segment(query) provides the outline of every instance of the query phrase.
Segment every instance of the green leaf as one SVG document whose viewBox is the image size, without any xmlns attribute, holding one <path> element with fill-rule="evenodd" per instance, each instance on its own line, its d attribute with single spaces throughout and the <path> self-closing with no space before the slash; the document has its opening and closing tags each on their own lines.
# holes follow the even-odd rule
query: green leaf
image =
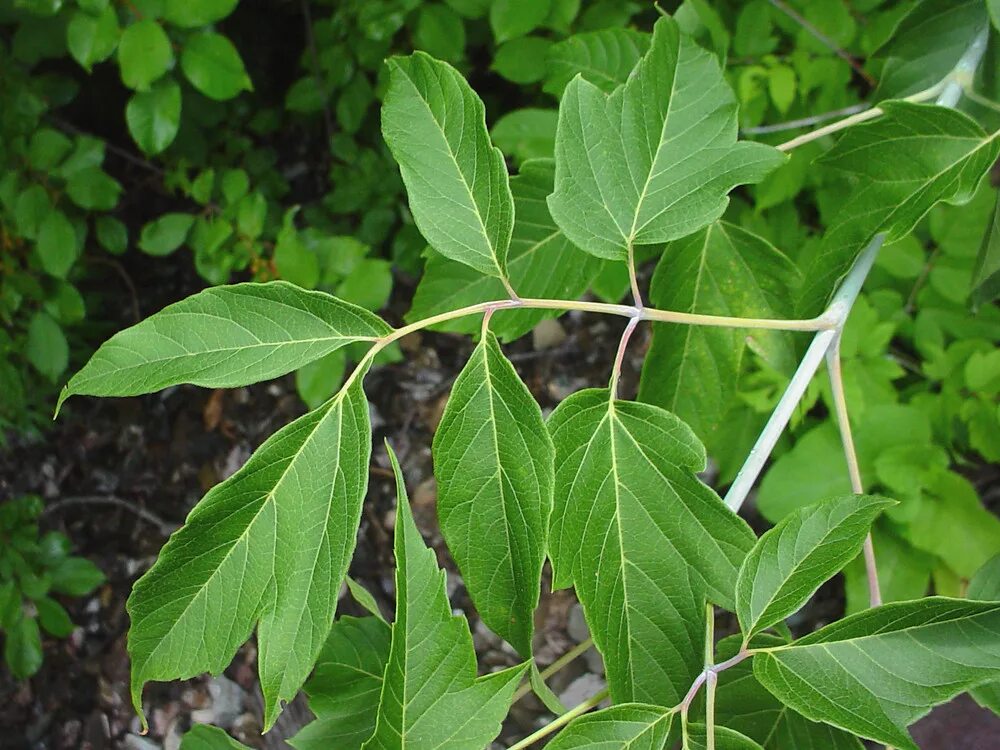
<svg viewBox="0 0 1000 750">
<path fill-rule="evenodd" d="M 680 33 L 672 19 L 662 18 L 656 23 L 652 45 L 626 83 L 608 95 L 581 77 L 573 79 L 562 96 L 557 133 L 555 192 L 548 200 L 554 220 L 573 243 L 599 257 L 624 261 L 633 247 L 669 241 L 690 234 L 720 217 L 728 204 L 728 192 L 737 185 L 758 181 L 786 159 L 779 151 L 759 143 L 737 142 L 737 104 L 714 56 Z"/>
<path fill-rule="evenodd" d="M 1000 297 L 1000 196 L 998 196 L 997 203 L 988 228 L 983 238 L 973 271 L 971 300 L 974 308 L 978 308 L 991 302 Z"/>
<path fill-rule="evenodd" d="M 150 90 L 136 93 L 132 96 L 126 108 L 126 120 L 131 136 L 144 152 L 151 155 L 159 154 L 172 143 L 179 129 L 181 113 L 181 93 L 179 85 L 173 78 L 166 78 L 154 84 Z"/>
<path fill-rule="evenodd" d="M 485 274 L 504 277 L 514 218 L 514 208 L 506 167 L 501 151 L 491 144 L 485 123 L 485 107 L 459 72 L 448 65 L 419 52 L 409 56 L 389 59 L 390 80 L 382 108 L 382 132 L 395 160 L 399 163 L 415 222 L 434 249 Z"/>
<path fill-rule="evenodd" d="M 75 172 L 67 179 L 66 190 L 67 194 L 74 204 L 84 209 L 108 211 L 115 208 L 122 190 L 122 186 L 100 168 L 95 166 Z"/>
<path fill-rule="evenodd" d="M 161 26 L 155 20 L 145 19 L 129 25 L 122 34 L 118 47 L 117 57 L 123 83 L 130 88 L 140 91 L 145 91 L 171 68 L 174 62 L 173 50 L 169 39 Z"/>
<path fill-rule="evenodd" d="M 14 211 L 18 234 L 28 239 L 35 239 L 46 219 L 53 210 L 52 203 L 46 190 L 42 185 L 35 183 L 23 190 L 18 196 Z"/>
<path fill-rule="evenodd" d="M 364 258 L 336 288 L 336 295 L 343 300 L 369 310 L 376 311 L 387 305 L 392 289 L 392 267 L 389 261 L 378 258 Z"/>
<path fill-rule="evenodd" d="M 114 52 L 119 43 L 121 33 L 116 10 L 109 5 L 96 15 L 80 10 L 74 12 L 66 28 L 66 41 L 69 52 L 82 67 L 89 72 L 94 64 L 108 59 Z"/>
<path fill-rule="evenodd" d="M 136 325 L 115 335 L 98 349 L 86 366 L 72 378 L 61 396 L 61 402 L 72 395 L 125 396 L 151 392 L 184 382 L 214 388 L 234 387 L 277 377 L 355 341 L 373 341 L 391 330 L 379 317 L 320 292 L 308 292 L 281 281 L 263 284 L 247 283 L 207 289 L 167 308 Z"/>
<path fill-rule="evenodd" d="M 554 154 L 558 114 L 556 110 L 546 109 L 525 108 L 508 112 L 496 122 L 490 132 L 492 139 L 505 154 L 514 158 L 515 162 L 522 163 L 532 159 L 551 159 Z M 516 206 L 517 196 L 514 187 L 515 176 L 511 184 Z M 515 210 L 515 236 L 517 232 L 517 214 Z"/>
<path fill-rule="evenodd" d="M 72 143 L 70 139 L 59 131 L 48 128 L 40 128 L 32 134 L 28 150 L 28 160 L 32 167 L 37 170 L 47 172 L 54 169 L 68 154 L 72 148 Z"/>
<path fill-rule="evenodd" d="M 437 3 L 428 3 L 420 7 L 414 32 L 415 46 L 436 58 L 451 62 L 459 62 L 463 57 L 466 41 L 465 26 L 460 16 L 448 6 Z"/>
<path fill-rule="evenodd" d="M 520 174 L 511 179 L 516 215 L 507 270 L 511 284 L 521 295 L 530 297 L 576 299 L 584 292 L 599 268 L 599 261 L 575 247 L 564 237 L 551 219 L 545 200 L 553 185 L 554 166 L 552 160 L 534 160 L 523 164 Z M 507 292 L 497 277 L 483 275 L 463 264 L 434 253 L 429 258 L 406 320 L 411 321 L 468 305 L 506 298 Z M 557 313 L 537 310 L 497 311 L 491 321 L 491 328 L 502 341 L 509 342 L 527 333 L 541 320 Z M 436 330 L 474 333 L 480 328 L 480 320 L 467 317 L 436 326 Z"/>
<path fill-rule="evenodd" d="M 221 728 L 205 724 L 200 724 L 192 727 L 182 738 L 179 750 L 249 750 L 246 746 L 232 738 Z"/>
<path fill-rule="evenodd" d="M 650 303 L 663 309 L 740 317 L 781 318 L 791 313 L 792 290 L 798 287 L 798 272 L 788 259 L 765 240 L 737 226 L 718 221 L 701 232 L 667 246 L 653 276 L 650 291 Z M 706 441 L 719 428 L 734 397 L 748 338 L 753 337 L 757 351 L 771 353 L 771 364 L 792 360 L 791 341 L 781 333 L 667 324 L 653 325 L 653 341 L 643 367 L 639 398 L 677 413 Z"/>
<path fill-rule="evenodd" d="M 496 43 L 501 43 L 507 40 L 527 34 L 544 23 L 549 14 L 552 4 L 552 0 L 493 0 L 490 9 L 490 23 Z"/>
<path fill-rule="evenodd" d="M 720 726 L 715 726 L 714 737 L 714 750 L 763 750 L 757 742 L 734 730 Z M 705 724 L 697 723 L 689 724 L 684 750 L 707 750 L 707 729 Z"/>
<path fill-rule="evenodd" d="M 346 368 L 347 363 L 345 354 L 343 350 L 336 350 L 297 369 L 295 375 L 296 389 L 300 397 L 310 409 L 317 407 L 331 397 L 342 382 Z"/>
<path fill-rule="evenodd" d="M 498 734 L 518 683 L 528 670 L 526 664 L 477 678 L 475 650 L 466 620 L 452 615 L 446 592 L 444 572 L 438 568 L 434 552 L 426 547 L 414 522 L 400 469 L 394 453 L 389 449 L 397 484 L 397 507 L 394 548 L 396 563 L 396 613 L 374 735 L 362 746 L 367 750 L 399 750 L 431 747 L 456 750 L 487 746 Z"/>
<path fill-rule="evenodd" d="M 46 596 L 35 601 L 39 623 L 43 629 L 51 635 L 58 638 L 65 638 L 73 631 L 74 625 L 65 609 L 56 601 Z"/>
<path fill-rule="evenodd" d="M 575 76 L 579 75 L 605 92 L 610 93 L 620 85 L 625 83 L 630 73 L 650 48 L 651 34 L 630 29 L 613 27 L 596 31 L 577 34 L 552 46 L 548 53 L 547 74 L 543 89 L 547 93 L 560 97 L 568 84 Z"/>
<path fill-rule="evenodd" d="M 50 571 L 52 591 L 72 596 L 83 596 L 89 594 L 106 580 L 105 576 L 99 568 L 89 560 L 79 557 L 68 557 L 63 560 L 54 568 Z"/>
<path fill-rule="evenodd" d="M 391 627 L 377 617 L 356 618 L 345 616 L 335 622 L 317 661 L 313 674 L 305 686 L 310 709 L 318 717 L 296 734 L 289 742 L 299 750 L 359 750 L 375 729 L 379 697 L 382 690 L 383 678 L 390 651 Z"/>
<path fill-rule="evenodd" d="M 556 496 L 550 527 L 549 554 L 553 569 L 553 587 L 575 585 L 597 646 L 604 656 L 611 694 L 616 701 L 643 701 L 666 706 L 677 705 L 703 667 L 705 598 L 731 609 L 737 569 L 755 540 L 748 526 L 694 475 L 705 467 L 705 450 L 688 427 L 673 415 L 648 404 L 611 400 L 607 389 L 579 391 L 562 402 L 550 417 L 549 426 L 556 449 Z"/>
<path fill-rule="evenodd" d="M 805 281 L 801 294 L 803 310 L 819 310 L 830 295 L 837 280 L 846 272 L 857 255 L 878 232 L 885 232 L 890 243 L 908 234 L 921 218 L 939 201 L 962 205 L 972 198 L 980 182 L 1000 153 L 1000 139 L 989 135 L 974 121 L 960 112 L 939 106 L 901 102 L 887 102 L 882 105 L 885 116 L 850 129 L 819 162 L 858 179 L 850 197 L 837 213 L 835 222 L 828 228 L 813 257 L 806 259 L 803 274 Z"/>
<path fill-rule="evenodd" d="M 506 42 L 498 48 L 494 57 L 492 68 L 504 78 L 515 83 L 525 85 L 541 81 L 546 74 L 546 60 L 548 51 L 552 45 L 552 41 L 538 37 L 520 37 Z"/>
<path fill-rule="evenodd" d="M 193 224 L 195 218 L 192 214 L 178 213 L 166 213 L 143 227 L 138 245 L 143 252 L 155 256 L 163 256 L 171 254 L 184 243 Z"/>
<path fill-rule="evenodd" d="M 736 585 L 737 612 L 744 637 L 748 639 L 756 633 L 781 621 L 800 609 L 823 583 L 838 572 L 858 554 L 875 518 L 895 501 L 861 494 L 832 499 L 803 508 L 787 516 L 760 538 L 741 566 Z"/>
<path fill-rule="evenodd" d="M 39 228 L 36 249 L 42 268 L 48 273 L 59 278 L 65 278 L 76 260 L 77 256 L 77 236 L 72 224 L 61 211 L 53 210 L 46 218 Z"/>
<path fill-rule="evenodd" d="M 888 603 L 916 599 L 925 596 L 930 588 L 931 572 L 935 565 L 935 558 L 914 548 L 910 543 L 901 537 L 898 530 L 881 518 L 872 529 L 873 543 L 878 568 L 880 589 L 883 602 Z M 844 569 L 847 604 L 845 614 L 852 614 L 867 609 L 870 605 L 870 594 L 863 556 L 859 556 Z"/>
<path fill-rule="evenodd" d="M 384 617 L 378 604 L 373 595 L 356 580 L 348 576 L 345 580 L 345 582 L 352 596 L 359 605 L 378 619 L 385 622 Z"/>
<path fill-rule="evenodd" d="M 845 618 L 806 636 L 790 646 L 753 656 L 754 675 L 768 690 L 794 710 L 815 721 L 822 721 L 902 750 L 919 750 L 905 728 L 935 706 L 986 680 L 1000 676 L 1000 603 L 984 603 L 934 597 L 911 602 L 890 604 Z"/>
<path fill-rule="evenodd" d="M 555 737 L 546 747 L 550 750 L 596 750 L 663 750 L 669 737 L 675 712 L 654 706 L 639 704 L 624 704 L 586 714 L 574 720 Z"/>
<path fill-rule="evenodd" d="M 97 239 L 102 248 L 115 255 L 122 255 L 128 248 L 128 229 L 120 220 L 107 216 L 97 216 L 94 221 L 94 227 Z"/>
<path fill-rule="evenodd" d="M 40 634 L 37 621 L 33 618 L 27 617 L 22 614 L 13 625 L 5 632 L 4 654 L 7 665 L 15 679 L 25 679 L 35 674 L 42 665 L 43 657 Z"/>
<path fill-rule="evenodd" d="M 207 31 L 190 36 L 185 42 L 180 61 L 183 72 L 194 87 L 209 98 L 222 101 L 235 97 L 242 91 L 252 91 L 253 87 L 238 51 L 228 38 L 218 33 Z"/>
<path fill-rule="evenodd" d="M 186 28 L 192 28 L 212 24 L 229 16 L 236 7 L 240 0 L 199 0 L 195 2 L 188 0 L 165 0 L 163 12 L 163 19 L 175 25 Z"/>
<path fill-rule="evenodd" d="M 970 581 L 967 593 L 968 598 L 985 601 L 1000 601 L 1000 554 L 985 563 Z M 969 692 L 977 702 L 1000 716 L 1000 680 L 994 680 L 981 684 Z"/>
<path fill-rule="evenodd" d="M 68 366 L 69 358 L 69 347 L 62 329 L 54 319 L 44 312 L 38 311 L 32 316 L 28 325 L 27 336 L 24 353 L 28 360 L 40 373 L 53 382 L 57 381 Z"/>
<path fill-rule="evenodd" d="M 258 664 L 265 705 L 265 730 L 273 725 L 283 701 L 290 701 L 308 676 L 328 634 L 339 591 L 351 557 L 367 485 L 371 435 L 367 403 L 361 387 L 361 374 L 355 382 L 321 407 L 299 418 L 270 437 L 237 473 L 208 492 L 187 518 L 185 525 L 170 538 L 153 567 L 135 584 L 127 605 L 132 624 L 128 644 L 132 665 L 132 700 L 137 711 L 141 711 L 143 685 L 150 680 L 184 679 L 206 671 L 220 673 L 257 624 L 259 656 Z"/>
<path fill-rule="evenodd" d="M 528 658 L 532 653 L 533 615 L 539 598 L 548 519 L 552 509 L 554 449 L 537 403 L 502 352 L 495 336 L 487 331 L 457 379 L 435 435 L 433 453 L 438 489 L 438 511 L 442 532 L 483 622 Z"/>
</svg>

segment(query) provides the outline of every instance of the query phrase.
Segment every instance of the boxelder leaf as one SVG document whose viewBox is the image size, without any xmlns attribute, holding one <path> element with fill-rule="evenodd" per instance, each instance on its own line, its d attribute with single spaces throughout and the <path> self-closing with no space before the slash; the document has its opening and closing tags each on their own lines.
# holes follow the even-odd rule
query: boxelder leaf
<svg viewBox="0 0 1000 750">
<path fill-rule="evenodd" d="M 151 392 L 184 382 L 209 387 L 234 387 L 280 376 L 354 341 L 372 341 L 392 330 L 378 316 L 319 292 L 305 291 L 283 281 L 263 284 L 249 283 L 211 288 L 170 306 L 140 323 L 115 335 L 98 349 L 89 362 L 70 381 L 60 396 L 60 404 L 71 395 L 126 396 Z"/>
<path fill-rule="evenodd" d="M 737 185 L 759 181 L 786 158 L 774 148 L 757 143 L 737 142 L 737 102 L 714 56 L 683 35 L 672 19 L 662 18 L 655 24 L 652 45 L 626 82 L 609 95 L 579 76 L 566 87 L 560 106 L 557 133 L 555 191 L 548 201 L 553 217 L 568 238 L 584 250 L 604 258 L 623 260 L 634 245 L 653 244 L 683 237 L 718 219 L 728 204 L 728 192 Z"/>
<path fill-rule="evenodd" d="M 335 622 L 317 661 L 314 673 L 305 686 L 310 708 L 317 718 L 297 733 L 290 743 L 299 750 L 326 750 L 331 747 L 340 750 L 359 750 L 375 729 L 378 702 L 390 649 L 391 627 L 377 617 L 356 618 L 345 616 Z"/>
<path fill-rule="evenodd" d="M 970 580 L 967 595 L 971 599 L 987 601 L 1000 601 L 1000 554 L 986 563 Z M 969 691 L 973 698 L 979 703 L 1000 716 L 1000 680 L 991 680 Z"/>
<path fill-rule="evenodd" d="M 819 310 L 832 292 L 835 282 L 846 272 L 857 255 L 878 232 L 886 232 L 889 243 L 905 236 L 934 205 L 942 201 L 957 204 L 968 202 L 1000 152 L 1000 137 L 988 134 L 973 120 L 960 112 L 939 106 L 901 102 L 887 102 L 882 105 L 886 115 L 873 121 L 849 129 L 819 162 L 860 179 L 850 197 L 838 212 L 836 221 L 827 229 L 813 257 L 806 259 L 803 272 L 802 306 L 805 312 Z"/>
<path fill-rule="evenodd" d="M 456 380 L 433 442 L 433 455 L 438 488 L 438 511 L 442 532 L 460 570 L 478 612 L 485 624 L 513 645 L 523 657 L 530 657 L 534 611 L 539 599 L 548 523 L 553 497 L 554 449 L 538 404 L 502 352 L 495 336 L 487 331 Z"/>
<path fill-rule="evenodd" d="M 497 43 L 527 34 L 542 24 L 549 15 L 553 0 L 493 0 L 490 7 L 490 24 Z"/>
<path fill-rule="evenodd" d="M 359 379 L 323 406 L 299 418 L 270 437 L 237 473 L 211 490 L 192 511 L 183 527 L 170 538 L 153 567 L 137 582 L 127 603 L 132 625 L 127 643 L 132 662 L 132 700 L 140 712 L 142 687 L 149 680 L 183 679 L 205 672 L 220 673 L 258 623 L 259 673 L 265 701 L 265 729 L 273 725 L 283 700 L 291 700 L 308 675 L 328 633 L 344 575 L 353 552 L 363 499 L 367 488 L 371 433 L 367 404 Z"/>
<path fill-rule="evenodd" d="M 767 241 L 735 225 L 720 221 L 689 237 L 669 244 L 656 268 L 650 288 L 650 302 L 659 308 L 697 313 L 749 317 L 777 318 L 790 315 L 793 290 L 799 288 L 799 276 L 793 264 Z M 639 398 L 676 413 L 704 440 L 708 440 L 721 423 L 734 397 L 749 331 L 734 329 L 654 324 L 652 345 L 644 363 Z M 780 332 L 754 331 L 758 350 L 766 353 L 773 365 L 792 360 L 791 340 Z"/>
<path fill-rule="evenodd" d="M 568 83 L 578 74 L 608 94 L 627 80 L 628 76 L 648 50 L 650 45 L 651 34 L 621 27 L 614 27 L 596 31 L 577 34 L 552 46 L 547 54 L 547 75 L 543 88 L 548 93 L 560 98 Z"/>
<path fill-rule="evenodd" d="M 194 725 L 182 738 L 179 750 L 250 750 L 246 746 L 229 736 L 225 731 L 218 727 L 206 724 Z"/>
<path fill-rule="evenodd" d="M 500 723 L 506 715 L 515 689 L 527 670 L 527 664 L 477 678 L 475 649 L 465 619 L 452 615 L 446 592 L 444 572 L 438 568 L 434 552 L 426 547 L 414 522 L 398 462 L 390 448 L 389 453 L 397 481 L 397 509 L 394 546 L 396 561 L 396 613 L 374 735 L 362 746 L 368 750 L 419 750 L 430 747 L 453 750 L 488 746 L 500 731 Z"/>
<path fill-rule="evenodd" d="M 520 295 L 528 297 L 576 299 L 585 291 L 600 267 L 600 261 L 571 244 L 551 219 L 545 199 L 553 190 L 554 161 L 546 159 L 526 162 L 518 175 L 511 179 L 516 215 L 507 267 L 510 282 Z M 407 319 L 412 321 L 480 302 L 506 298 L 507 293 L 499 279 L 493 276 L 486 276 L 467 266 L 434 253 L 428 260 Z M 491 328 L 502 341 L 509 342 L 527 333 L 542 319 L 558 312 L 520 309 L 496 312 L 491 322 Z M 478 332 L 481 322 L 471 316 L 437 326 L 437 330 L 471 333 Z"/>
<path fill-rule="evenodd" d="M 762 535 L 741 566 L 736 585 L 737 613 L 744 636 L 748 639 L 756 633 L 784 619 L 798 610 L 823 583 L 838 572 L 857 555 L 875 519 L 881 512 L 896 503 L 886 498 L 863 495 L 852 495 L 820 502 L 795 511 Z"/>
<path fill-rule="evenodd" d="M 546 746 L 550 750 L 592 750 L 597 747 L 603 750 L 663 750 L 669 738 L 675 712 L 651 705 L 635 704 L 624 704 L 584 715 L 574 720 Z"/>
<path fill-rule="evenodd" d="M 603 652 L 612 696 L 617 701 L 643 701 L 671 707 L 679 702 L 703 666 L 705 597 L 731 609 L 737 569 L 754 542 L 752 530 L 694 475 L 705 466 L 705 450 L 688 427 L 675 416 L 651 405 L 610 399 L 608 389 L 580 391 L 561 403 L 548 421 L 556 451 L 556 494 L 550 529 L 550 553 L 555 588 L 575 584 L 597 647 Z"/>
<path fill-rule="evenodd" d="M 901 750 L 919 750 L 905 728 L 933 707 L 980 683 L 1000 676 L 1000 604 L 933 597 L 915 601 L 891 604 L 857 614 L 827 626 L 786 647 L 757 654 L 753 658 L 754 673 L 762 685 L 792 709 L 813 720 L 825 722 Z"/>
<path fill-rule="evenodd" d="M 382 133 L 400 168 L 414 219 L 423 235 L 438 252 L 488 275 L 504 277 L 514 218 L 514 208 L 505 161 L 499 149 L 492 145 L 486 128 L 484 104 L 456 69 L 421 52 L 405 57 L 393 57 L 387 63 L 391 75 L 382 108 Z"/>
<path fill-rule="evenodd" d="M 714 750 L 763 750 L 761 745 L 755 741 L 736 731 L 725 727 L 716 726 L 714 732 Z M 707 750 L 707 728 L 705 724 L 699 723 L 691 723 L 688 728 L 686 740 L 684 746 L 684 750 Z"/>
</svg>

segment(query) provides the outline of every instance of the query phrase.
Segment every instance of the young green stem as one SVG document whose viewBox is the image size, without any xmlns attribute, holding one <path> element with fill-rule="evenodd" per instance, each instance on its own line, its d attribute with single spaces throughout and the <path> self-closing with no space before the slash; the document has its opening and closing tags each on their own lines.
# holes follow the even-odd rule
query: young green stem
<svg viewBox="0 0 1000 750">
<path fill-rule="evenodd" d="M 716 672 L 708 672 L 706 679 L 706 750 L 715 750 L 715 699 L 718 676 Z"/>
<path fill-rule="evenodd" d="M 627 346 L 632 335 L 639 322 L 640 318 L 637 316 L 630 319 L 624 330 L 620 340 L 613 366 L 609 385 L 610 397 L 613 401 L 618 395 L 618 386 L 625 353 Z"/>
<path fill-rule="evenodd" d="M 575 646 L 560 657 L 545 669 L 540 671 L 539 675 L 544 682 L 567 666 L 577 658 L 591 649 L 594 646 L 592 638 L 587 638 L 586 640 Z M 515 693 L 512 700 L 513 704 L 532 691 L 530 682 L 525 682 Z"/>
<path fill-rule="evenodd" d="M 609 693 L 608 689 L 604 689 L 538 730 L 509 748 L 509 750 L 522 750 L 541 740 L 567 724 L 577 717 L 586 713 L 598 705 L 608 697 Z"/>
<path fill-rule="evenodd" d="M 629 241 L 627 256 L 627 265 L 629 274 L 631 293 L 632 293 L 634 306 L 639 309 L 643 308 L 643 302 L 638 282 L 636 266 L 635 262 L 633 245 Z"/>
</svg>

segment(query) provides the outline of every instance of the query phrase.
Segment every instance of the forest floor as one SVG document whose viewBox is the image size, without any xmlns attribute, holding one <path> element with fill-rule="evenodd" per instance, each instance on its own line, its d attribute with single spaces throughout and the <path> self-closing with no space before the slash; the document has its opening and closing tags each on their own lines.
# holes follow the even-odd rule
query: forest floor
<svg viewBox="0 0 1000 750">
<path fill-rule="evenodd" d="M 254 643 L 243 646 L 224 675 L 148 686 L 144 696 L 151 732 L 140 737 L 138 720 L 129 704 L 126 599 L 134 580 L 151 565 L 162 545 L 207 489 L 234 473 L 262 441 L 304 410 L 290 378 L 226 392 L 180 387 L 145 397 L 125 399 L 74 399 L 42 441 L 12 440 L 0 456 L 0 498 L 35 492 L 47 501 L 43 526 L 67 532 L 79 553 L 99 564 L 109 580 L 91 596 L 65 602 L 78 628 L 66 641 L 46 640 L 43 670 L 20 685 L 0 670 L 0 749 L 177 750 L 183 733 L 193 722 L 216 723 L 253 748 L 279 749 L 311 717 L 301 696 L 286 709 L 275 730 L 261 737 L 262 702 L 256 676 Z M 473 346 L 466 337 L 426 333 L 402 340 L 403 362 L 373 370 L 366 379 L 375 439 L 369 489 L 351 574 L 375 595 L 387 614 L 393 609 L 391 540 L 395 493 L 382 440 L 387 437 L 400 457 L 418 525 L 448 571 L 449 591 L 455 608 L 469 613 L 482 671 L 516 662 L 514 653 L 478 623 L 457 571 L 447 555 L 437 527 L 430 444 L 451 386 Z M 546 411 L 578 388 L 604 385 L 623 322 L 571 314 L 506 348 L 519 373 Z M 919 723 L 915 733 L 923 750 L 989 750 L 1000 746 L 1000 721 L 962 698 Z M 538 618 L 537 655 L 543 667 L 588 637 L 580 608 L 569 592 L 544 595 Z M 549 685 L 571 706 L 605 687 L 600 657 L 592 650 L 552 678 Z M 514 707 L 497 747 L 503 747 L 549 720 L 542 705 L 529 694 Z M 193 289 L 193 280 L 174 277 L 149 281 L 155 291 L 135 301 L 143 317 Z M 810 630 L 839 615 L 843 596 L 836 584 L 825 586 L 808 607 L 800 627 Z M 646 339 L 636 338 L 622 380 L 623 392 L 634 391 Z M 341 612 L 361 614 L 349 596 L 341 597 Z M 405 306 L 399 304 L 388 317 L 397 321 Z M 134 285 L 146 291 L 146 280 L 139 278 Z"/>
</svg>

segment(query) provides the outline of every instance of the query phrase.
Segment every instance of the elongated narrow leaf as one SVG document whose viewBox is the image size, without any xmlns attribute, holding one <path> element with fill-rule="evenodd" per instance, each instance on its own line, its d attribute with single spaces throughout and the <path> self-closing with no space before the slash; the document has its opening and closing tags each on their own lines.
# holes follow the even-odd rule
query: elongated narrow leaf
<svg viewBox="0 0 1000 750">
<path fill-rule="evenodd" d="M 651 46 L 625 84 L 608 94 L 579 76 L 567 86 L 560 107 L 557 132 L 555 192 L 548 200 L 555 221 L 574 244 L 599 257 L 623 260 L 634 245 L 662 243 L 695 232 L 721 216 L 728 203 L 727 193 L 737 185 L 759 181 L 786 158 L 778 151 L 762 144 L 737 141 L 737 104 L 715 57 L 679 32 L 674 20 L 662 17 L 656 24 Z"/>
<path fill-rule="evenodd" d="M 577 34 L 550 47 L 547 54 L 547 74 L 543 89 L 548 93 L 560 97 L 569 82 L 578 74 L 608 94 L 626 81 L 629 75 L 650 47 L 651 34 L 626 28 L 612 27 L 595 31 Z"/>
<path fill-rule="evenodd" d="M 184 526 L 170 538 L 153 567 L 137 582 L 127 603 L 132 625 L 127 643 L 132 663 L 132 700 L 140 712 L 142 688 L 146 681 L 184 679 L 205 672 L 220 673 L 257 623 L 260 679 L 265 701 L 265 726 L 271 727 L 280 709 L 280 700 L 291 701 L 310 672 L 329 631 L 340 587 L 353 551 L 367 484 L 371 437 L 368 408 L 359 380 L 321 407 L 296 420 L 269 438 L 237 473 L 211 490 L 190 514 Z"/>
<path fill-rule="evenodd" d="M 919 750 L 905 728 L 935 706 L 980 683 L 1000 677 L 1000 604 L 933 597 L 921 600 L 891 604 L 854 615 L 818 630 L 788 647 L 753 656 L 754 675 L 772 693 L 792 709 L 813 720 L 822 721 L 901 750 Z"/>
<path fill-rule="evenodd" d="M 433 453 L 438 490 L 438 512 L 443 535 L 464 579 L 469 592 L 483 621 L 525 656 L 530 658 L 534 611 L 539 598 L 547 528 L 553 497 L 554 449 L 537 403 L 503 354 L 494 334 L 487 332 L 456 381 L 434 439 Z"/>
<path fill-rule="evenodd" d="M 655 706 L 639 704 L 625 704 L 598 711 L 576 719 L 560 732 L 547 747 L 552 750 L 664 750 L 673 724 L 674 712 Z"/>
<path fill-rule="evenodd" d="M 477 678 L 475 649 L 465 619 L 452 615 L 446 592 L 444 572 L 437 567 L 434 553 L 426 547 L 414 522 L 398 462 L 390 449 L 397 485 L 397 509 L 394 546 L 396 561 L 396 617 L 393 625 L 390 652 L 379 702 L 375 732 L 364 745 L 364 749 L 420 750 L 431 747 L 443 750 L 464 750 L 488 746 L 497 735 L 518 683 L 527 670 L 527 664 Z"/>
<path fill-rule="evenodd" d="M 518 175 L 511 179 L 516 215 L 507 267 L 511 285 L 523 297 L 562 299 L 576 299 L 585 291 L 600 269 L 601 261 L 571 245 L 554 223 L 545 201 L 554 185 L 554 162 L 548 159 L 526 161 Z M 473 304 L 506 298 L 508 294 L 499 278 L 482 274 L 474 269 L 434 252 L 428 260 L 407 319 L 412 321 Z M 543 318 L 557 315 L 557 311 L 517 309 L 499 311 L 492 317 L 491 328 L 502 341 L 509 342 L 527 333 Z M 435 326 L 436 330 L 466 333 L 479 332 L 481 319 L 469 316 Z"/>
<path fill-rule="evenodd" d="M 488 275 L 503 276 L 515 215 L 505 161 L 499 149 L 492 145 L 486 126 L 484 105 L 459 72 L 449 65 L 420 52 L 408 57 L 392 57 L 387 64 L 391 75 L 382 110 L 382 133 L 400 168 L 416 224 L 431 246 L 442 254 Z"/>
<path fill-rule="evenodd" d="M 556 588 L 575 584 L 597 646 L 604 655 L 611 694 L 616 701 L 639 701 L 668 706 L 677 705 L 702 667 L 705 597 L 731 609 L 737 569 L 755 541 L 749 527 L 694 475 L 705 466 L 705 450 L 688 427 L 673 415 L 651 405 L 610 399 L 608 389 L 580 391 L 562 402 L 548 421 L 556 451 L 556 496 L 550 531 L 550 555 Z"/>
<path fill-rule="evenodd" d="M 893 500 L 865 495 L 854 495 L 828 500 L 805 507 L 790 514 L 761 537 L 743 563 L 736 584 L 737 613 L 744 636 L 748 638 L 761 630 L 781 621 L 799 609 L 823 583 L 838 572 L 858 554 L 875 518 L 885 509 L 895 504 Z"/>
<path fill-rule="evenodd" d="M 888 243 L 907 235 L 922 217 L 939 201 L 961 204 L 971 200 L 980 182 L 1000 153 L 1000 139 L 987 133 L 973 120 L 960 112 L 939 106 L 901 102 L 887 102 L 882 105 L 886 115 L 870 122 L 850 129 L 819 162 L 857 178 L 857 183 L 849 198 L 839 211 L 835 223 L 828 228 L 813 257 L 806 259 L 803 274 L 802 308 L 807 313 L 821 309 L 832 292 L 836 282 L 848 269 L 860 251 L 880 232 L 886 232 Z"/>
<path fill-rule="evenodd" d="M 241 386 L 283 375 L 354 341 L 372 341 L 392 330 L 381 319 L 367 311 L 320 292 L 306 291 L 286 282 L 248 283 L 210 288 L 166 308 L 138 324 L 118 333 L 101 346 L 84 368 L 75 375 L 64 389 L 59 404 L 71 395 L 128 396 L 151 392 L 182 383 L 218 388 Z"/>
<path fill-rule="evenodd" d="M 334 624 L 319 656 L 314 673 L 305 686 L 309 699 L 309 706 L 317 719 L 307 725 L 289 742 L 299 750 L 358 750 L 374 731 L 384 671 L 390 653 L 391 627 L 378 617 L 341 617 Z"/>
<path fill-rule="evenodd" d="M 793 290 L 799 288 L 799 275 L 790 261 L 767 241 L 733 224 L 717 221 L 702 231 L 666 246 L 650 286 L 650 302 L 659 308 L 697 313 L 745 317 L 779 318 L 791 316 Z M 672 411 L 687 422 L 702 439 L 707 441 L 721 424 L 734 395 L 749 332 L 744 330 L 654 323 L 653 341 L 644 363 L 639 398 Z M 778 331 L 754 331 L 755 348 L 779 367 L 792 359 L 792 339 Z"/>
<path fill-rule="evenodd" d="M 715 750 L 763 750 L 760 744 L 755 741 L 736 731 L 722 726 L 716 726 L 714 732 Z M 705 724 L 697 723 L 691 723 L 689 727 L 682 750 L 707 750 L 707 728 Z"/>
<path fill-rule="evenodd" d="M 970 599 L 986 601 L 1000 601 L 1000 554 L 986 563 L 974 576 L 970 581 L 967 594 Z M 977 702 L 1000 716 L 1000 680 L 992 680 L 973 689 L 969 692 Z"/>
</svg>

